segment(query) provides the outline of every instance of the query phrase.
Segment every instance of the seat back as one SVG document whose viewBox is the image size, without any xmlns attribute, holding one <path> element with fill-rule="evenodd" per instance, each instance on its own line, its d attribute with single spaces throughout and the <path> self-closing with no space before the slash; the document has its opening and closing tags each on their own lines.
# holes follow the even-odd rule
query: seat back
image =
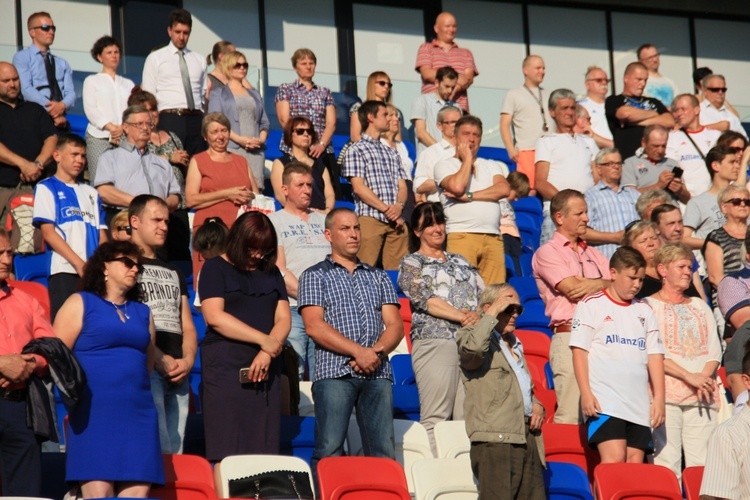
<svg viewBox="0 0 750 500">
<path fill-rule="evenodd" d="M 702 482 L 704 471 L 704 466 L 692 466 L 684 469 L 682 473 L 682 479 L 684 492 L 687 500 L 700 500 L 700 489 Z"/>
<path fill-rule="evenodd" d="M 164 486 L 154 487 L 149 492 L 150 497 L 162 500 L 208 500 L 216 497 L 214 474 L 210 464 L 205 458 L 193 455 L 163 455 L 165 482 Z"/>
<path fill-rule="evenodd" d="M 545 422 L 552 422 L 556 411 L 557 404 L 555 391 L 551 389 L 546 389 L 543 387 L 534 387 L 534 395 L 539 401 L 545 409 Z"/>
<path fill-rule="evenodd" d="M 404 297 L 399 297 L 400 309 L 400 314 L 404 324 L 404 338 L 406 342 L 408 348 L 408 352 L 411 353 L 412 351 L 412 347 L 410 334 L 412 321 L 412 311 L 410 302 L 408 298 Z"/>
<path fill-rule="evenodd" d="M 508 280 L 509 284 L 513 286 L 519 295 L 522 304 L 526 307 L 529 302 L 542 302 L 541 296 L 534 278 L 529 276 L 529 277 L 521 276 L 523 277 L 513 277 Z"/>
<path fill-rule="evenodd" d="M 543 423 L 542 433 L 547 461 L 572 463 L 580 466 L 588 475 L 590 482 L 593 482 L 593 476 L 594 468 L 599 464 L 600 460 L 598 452 L 590 448 L 587 441 L 585 426 L 566 424 L 558 424 L 550 422 Z"/>
<path fill-rule="evenodd" d="M 603 499 L 658 499 L 682 500 L 682 493 L 676 476 L 670 469 L 658 465 L 634 463 L 608 463 L 595 466 L 594 477 L 597 497 Z"/>
<path fill-rule="evenodd" d="M 395 461 L 387 458 L 373 457 L 345 456 L 343 457 L 327 457 L 320 460 L 317 466 L 317 470 L 320 498 L 328 500 L 370 500 L 374 498 L 386 500 L 411 500 L 404 469 Z"/>
<path fill-rule="evenodd" d="M 594 499 L 588 477 L 585 471 L 578 465 L 560 462 L 548 462 L 547 467 L 544 471 L 544 478 L 550 500 L 570 500 L 574 499 L 585 500 L 592 500 Z"/>
<path fill-rule="evenodd" d="M 415 498 L 419 500 L 434 500 L 438 498 L 442 500 L 477 500 L 478 490 L 473 474 L 469 457 L 460 459 L 438 458 L 420 460 L 414 463 L 411 470 L 415 487 Z"/>
<path fill-rule="evenodd" d="M 393 375 L 393 381 L 394 385 L 415 385 L 416 383 L 412 363 L 412 356 L 409 354 L 397 354 L 390 357 L 390 359 Z"/>
<path fill-rule="evenodd" d="M 303 459 L 306 463 L 310 464 L 315 445 L 315 417 L 311 416 L 281 416 L 280 441 L 280 453 L 284 455 L 294 456 Z"/>
<path fill-rule="evenodd" d="M 551 341 L 548 335 L 534 330 L 530 330 L 516 329 L 514 333 L 523 346 L 524 354 L 526 356 L 536 356 L 549 361 L 549 352 Z"/>
<path fill-rule="evenodd" d="M 8 280 L 9 285 L 25 292 L 34 297 L 41 305 L 48 321 L 51 317 L 51 308 L 48 290 L 44 285 L 38 282 L 32 281 Z"/>
<path fill-rule="evenodd" d="M 29 255 L 23 255 L 19 254 L 15 255 L 13 260 L 15 279 L 22 281 L 32 281 L 37 282 L 46 287 L 48 278 L 50 271 L 51 251 L 49 250 L 39 254 Z"/>
<path fill-rule="evenodd" d="M 516 213 L 522 212 L 532 214 L 537 216 L 541 222 L 543 211 L 542 203 L 535 197 L 528 196 L 520 198 L 510 203 Z"/>
<path fill-rule="evenodd" d="M 310 484 L 314 491 L 310 466 L 302 459 L 291 456 L 269 455 L 237 455 L 224 458 L 214 469 L 217 498 L 230 498 L 229 481 L 262 473 L 280 470 L 306 472 L 310 478 Z"/>
<path fill-rule="evenodd" d="M 466 431 L 465 421 L 460 420 L 454 421 L 443 421 L 436 424 L 433 430 L 437 453 L 438 458 L 468 458 L 471 443 Z"/>
</svg>

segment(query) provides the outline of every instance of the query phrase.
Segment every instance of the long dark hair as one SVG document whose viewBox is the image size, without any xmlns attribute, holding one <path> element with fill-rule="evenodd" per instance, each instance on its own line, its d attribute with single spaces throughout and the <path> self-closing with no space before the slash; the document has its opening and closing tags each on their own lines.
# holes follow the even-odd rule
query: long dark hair
<svg viewBox="0 0 750 500">
<path fill-rule="evenodd" d="M 442 204 L 437 202 L 427 202 L 419 205 L 413 210 L 411 217 L 411 230 L 409 234 L 409 249 L 412 253 L 418 251 L 421 245 L 420 239 L 415 235 L 416 231 L 420 231 L 435 224 L 446 224 L 446 218 L 443 209 Z"/>
<path fill-rule="evenodd" d="M 268 272 L 272 270 L 275 266 L 277 254 L 277 239 L 275 230 L 269 218 L 260 212 L 252 211 L 244 214 L 235 221 L 230 230 L 227 239 L 226 253 L 227 257 L 232 264 L 241 269 L 258 269 Z M 257 251 L 261 254 L 260 258 L 249 256 L 252 251 Z"/>
<path fill-rule="evenodd" d="M 140 263 L 140 250 L 136 245 L 128 241 L 110 241 L 100 245 L 86 263 L 80 287 L 84 291 L 88 291 L 103 297 L 106 295 L 105 270 L 105 263 L 111 261 L 119 256 L 129 256 Z M 141 288 L 135 284 L 126 294 L 127 300 L 138 301 L 142 301 L 142 295 Z"/>
</svg>

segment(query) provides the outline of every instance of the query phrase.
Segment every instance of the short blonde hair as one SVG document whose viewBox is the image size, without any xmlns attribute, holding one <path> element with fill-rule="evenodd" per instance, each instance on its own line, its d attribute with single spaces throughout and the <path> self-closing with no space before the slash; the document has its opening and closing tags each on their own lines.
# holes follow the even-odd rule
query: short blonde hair
<svg viewBox="0 0 750 500">
<path fill-rule="evenodd" d="M 232 51 L 234 52 L 229 52 L 224 55 L 219 62 L 219 66 L 223 74 L 229 79 L 232 70 L 239 59 L 244 58 L 247 63 L 247 59 L 244 54 L 238 51 Z"/>
<path fill-rule="evenodd" d="M 658 233 L 658 226 L 654 223 L 650 221 L 642 220 L 633 225 L 629 229 L 624 232 L 623 237 L 621 243 L 622 246 L 632 246 L 633 241 L 649 229 L 651 229 L 656 233 Z"/>
<path fill-rule="evenodd" d="M 682 243 L 670 243 L 659 248 L 654 255 L 654 266 L 658 268 L 660 264 L 667 266 L 671 263 L 680 260 L 686 259 L 692 262 L 693 256 L 692 252 Z"/>
<path fill-rule="evenodd" d="M 739 193 L 744 194 L 750 197 L 750 193 L 746 187 L 741 185 L 729 185 L 720 191 L 717 196 L 717 200 L 720 205 L 725 203 L 732 198 L 734 194 Z"/>
</svg>

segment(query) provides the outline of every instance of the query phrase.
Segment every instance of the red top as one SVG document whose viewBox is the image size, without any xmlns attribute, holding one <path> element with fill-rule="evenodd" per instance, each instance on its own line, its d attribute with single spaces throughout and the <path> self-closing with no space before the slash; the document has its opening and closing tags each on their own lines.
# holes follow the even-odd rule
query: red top
<svg viewBox="0 0 750 500">
<path fill-rule="evenodd" d="M 213 161 L 206 150 L 194 156 L 201 176 L 200 193 L 206 193 L 218 191 L 232 187 L 245 186 L 251 190 L 248 166 L 247 162 L 242 156 L 230 153 L 231 161 L 226 163 Z M 193 225 L 195 231 L 207 218 L 220 217 L 230 229 L 237 216 L 239 207 L 232 202 L 225 200 L 211 206 L 196 210 Z"/>
<path fill-rule="evenodd" d="M 418 73 L 423 66 L 434 69 L 450 66 L 460 74 L 465 74 L 466 69 L 472 69 L 475 76 L 479 74 L 475 64 L 473 56 L 470 50 L 458 47 L 454 42 L 448 50 L 441 48 L 436 39 L 431 42 L 427 42 L 421 45 L 418 51 L 415 68 Z M 456 100 L 458 105 L 467 112 L 469 111 L 468 99 L 465 89 L 456 95 Z M 421 90 L 422 94 L 428 94 L 434 92 L 437 88 L 436 84 L 422 80 L 422 86 Z"/>
</svg>

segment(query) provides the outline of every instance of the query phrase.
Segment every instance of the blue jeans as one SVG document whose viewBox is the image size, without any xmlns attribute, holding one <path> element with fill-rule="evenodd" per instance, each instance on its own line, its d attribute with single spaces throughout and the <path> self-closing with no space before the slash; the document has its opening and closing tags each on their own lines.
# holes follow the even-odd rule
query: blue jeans
<svg viewBox="0 0 750 500">
<path fill-rule="evenodd" d="M 298 357 L 298 364 L 299 380 L 304 380 L 305 366 L 307 362 L 309 374 L 309 380 L 313 378 L 315 344 L 313 340 L 307 335 L 302 318 L 298 311 L 297 306 L 291 308 L 291 329 L 287 339 L 287 343 L 292 346 Z"/>
<path fill-rule="evenodd" d="M 395 450 L 393 424 L 393 403 L 392 382 L 387 379 L 363 379 L 347 376 L 336 379 L 326 379 L 315 382 L 312 388 L 316 415 L 315 434 L 316 443 L 311 462 L 314 477 L 317 485 L 317 462 L 324 457 L 344 455 L 343 448 L 353 408 L 356 408 L 356 416 L 362 440 L 364 456 L 395 458 Z"/>
<path fill-rule="evenodd" d="M 162 454 L 182 454 L 186 422 L 189 410 L 189 401 L 190 385 L 188 376 L 179 386 L 170 383 L 154 370 L 151 374 L 151 390 L 158 416 L 160 442 Z"/>
</svg>

